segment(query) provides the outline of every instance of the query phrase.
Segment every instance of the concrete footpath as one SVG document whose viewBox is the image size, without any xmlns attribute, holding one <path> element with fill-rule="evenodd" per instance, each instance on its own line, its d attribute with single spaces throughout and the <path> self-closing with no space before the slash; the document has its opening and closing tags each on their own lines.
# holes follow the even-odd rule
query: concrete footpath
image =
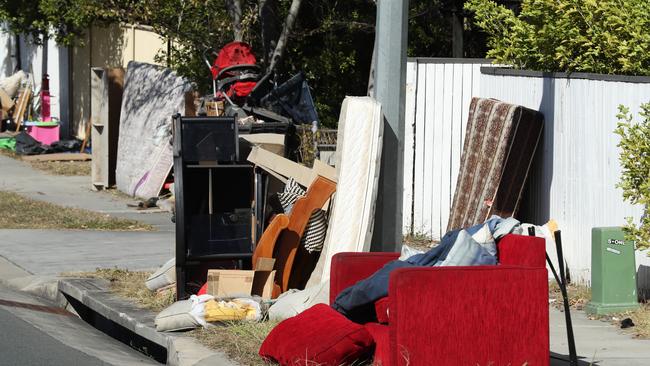
<svg viewBox="0 0 650 366">
<path fill-rule="evenodd" d="M 571 311 L 572 321 L 576 344 L 576 349 L 580 359 L 580 365 L 633 366 L 645 366 L 650 365 L 650 340 L 635 339 L 632 334 L 633 329 L 629 331 L 623 331 L 608 322 L 588 319 L 584 311 Z M 565 314 L 550 306 L 550 332 L 551 366 L 569 365 L 568 361 L 563 361 L 557 358 L 568 360 L 568 346 L 565 321 Z"/>
</svg>

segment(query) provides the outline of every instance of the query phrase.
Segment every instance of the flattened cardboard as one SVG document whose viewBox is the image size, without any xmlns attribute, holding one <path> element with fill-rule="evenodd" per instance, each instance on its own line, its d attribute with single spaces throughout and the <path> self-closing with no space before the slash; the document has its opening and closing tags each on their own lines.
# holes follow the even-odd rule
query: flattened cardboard
<svg viewBox="0 0 650 366">
<path fill-rule="evenodd" d="M 208 270 L 207 283 L 208 281 L 207 293 L 219 298 L 255 295 L 261 296 L 264 299 L 271 299 L 275 275 L 275 271 L 263 270 L 215 270 Z M 263 258 L 267 261 L 262 261 L 263 268 L 267 268 L 269 258 Z M 271 259 L 271 270 L 274 260 L 275 259 Z"/>
<path fill-rule="evenodd" d="M 245 295 L 250 295 L 253 283 L 254 271 L 242 270 L 208 270 L 208 286 L 207 293 L 217 297 L 233 297 Z"/>
</svg>

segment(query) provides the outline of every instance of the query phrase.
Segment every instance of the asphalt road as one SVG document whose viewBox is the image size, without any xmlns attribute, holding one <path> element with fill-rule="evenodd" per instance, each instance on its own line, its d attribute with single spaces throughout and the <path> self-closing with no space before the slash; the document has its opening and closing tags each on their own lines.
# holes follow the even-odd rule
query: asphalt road
<svg viewBox="0 0 650 366">
<path fill-rule="evenodd" d="M 94 357 L 88 355 L 65 345 L 34 327 L 30 324 L 0 307 L 0 364 L 8 366 L 13 365 L 31 366 L 52 365 L 82 365 L 91 366 L 107 364 Z"/>
<path fill-rule="evenodd" d="M 42 299 L 26 293 L 16 291 L 0 285 L 0 366 L 78 366 L 115 365 L 126 366 L 159 365 L 158 363 L 95 329 L 74 315 L 52 305 Z"/>
</svg>

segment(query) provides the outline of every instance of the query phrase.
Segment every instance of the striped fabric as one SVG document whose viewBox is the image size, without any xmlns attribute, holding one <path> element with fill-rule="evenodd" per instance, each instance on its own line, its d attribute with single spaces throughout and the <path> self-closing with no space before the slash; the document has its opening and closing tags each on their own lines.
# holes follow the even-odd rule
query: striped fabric
<svg viewBox="0 0 650 366">
<path fill-rule="evenodd" d="M 309 219 L 304 233 L 301 239 L 301 243 L 309 253 L 322 251 L 323 245 L 327 230 L 327 218 L 324 210 L 319 209 L 313 212 Z M 290 213 L 294 204 L 298 198 L 304 196 L 305 192 L 300 185 L 291 178 L 290 178 L 285 186 L 284 191 L 278 194 L 279 200 L 286 214 Z"/>
<path fill-rule="evenodd" d="M 448 224 L 447 231 L 471 226 L 483 222 L 492 215 L 507 217 L 516 215 L 530 167 L 542 131 L 543 115 L 539 112 L 516 105 L 506 103 L 493 99 L 473 98 L 471 102 L 460 168 Z"/>
</svg>

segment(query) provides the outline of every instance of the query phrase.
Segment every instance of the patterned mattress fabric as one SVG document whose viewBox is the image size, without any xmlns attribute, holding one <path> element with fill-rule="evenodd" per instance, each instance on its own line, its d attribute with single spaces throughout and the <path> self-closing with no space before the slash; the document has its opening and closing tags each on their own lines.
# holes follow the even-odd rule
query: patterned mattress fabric
<svg viewBox="0 0 650 366">
<path fill-rule="evenodd" d="M 543 115 L 539 112 L 524 107 L 503 102 L 493 99 L 473 98 L 471 102 L 458 178 L 448 224 L 447 231 L 470 226 L 483 222 L 492 215 L 504 217 L 515 216 L 519 207 L 524 187 L 543 128 Z"/>
</svg>

